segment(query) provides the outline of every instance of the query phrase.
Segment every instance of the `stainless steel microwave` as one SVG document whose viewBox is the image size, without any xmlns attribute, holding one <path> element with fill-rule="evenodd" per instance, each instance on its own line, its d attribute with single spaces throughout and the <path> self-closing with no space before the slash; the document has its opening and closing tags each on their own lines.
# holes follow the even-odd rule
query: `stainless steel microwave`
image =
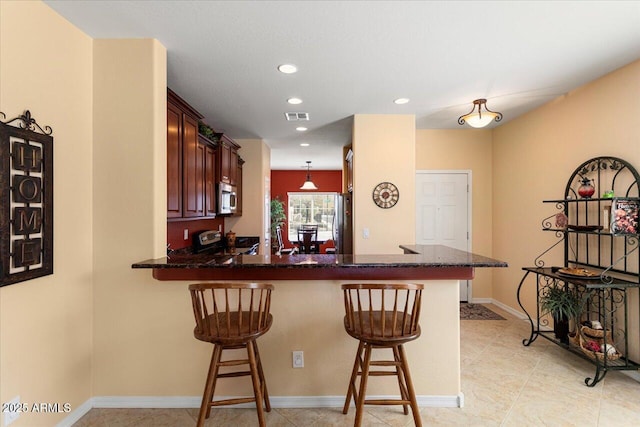
<svg viewBox="0 0 640 427">
<path fill-rule="evenodd" d="M 232 214 L 236 212 L 237 204 L 237 200 L 236 187 L 225 183 L 218 183 L 218 214 Z"/>
</svg>

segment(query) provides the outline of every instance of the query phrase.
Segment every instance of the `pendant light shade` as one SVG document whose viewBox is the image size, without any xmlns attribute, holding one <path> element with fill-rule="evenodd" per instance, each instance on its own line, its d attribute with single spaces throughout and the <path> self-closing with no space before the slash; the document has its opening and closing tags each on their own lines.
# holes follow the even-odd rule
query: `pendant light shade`
<svg viewBox="0 0 640 427">
<path fill-rule="evenodd" d="M 493 121 L 499 122 L 503 117 L 502 113 L 491 111 L 486 106 L 486 99 L 477 99 L 473 101 L 473 107 L 470 112 L 458 118 L 458 123 L 461 125 L 467 124 L 475 128 L 481 128 L 486 126 Z"/>
<path fill-rule="evenodd" d="M 311 161 L 306 161 L 307 165 L 307 172 L 306 179 L 304 183 L 300 188 L 302 190 L 316 190 L 319 188 L 312 182 L 310 172 L 310 167 Z"/>
</svg>

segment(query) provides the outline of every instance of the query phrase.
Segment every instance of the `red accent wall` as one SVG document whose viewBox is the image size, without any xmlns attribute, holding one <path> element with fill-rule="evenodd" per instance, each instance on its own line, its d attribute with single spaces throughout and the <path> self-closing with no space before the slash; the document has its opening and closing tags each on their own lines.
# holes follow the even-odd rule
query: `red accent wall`
<svg viewBox="0 0 640 427">
<path fill-rule="evenodd" d="M 336 170 L 319 170 L 311 172 L 311 177 L 318 190 L 300 190 L 300 186 L 305 182 L 307 170 L 271 170 L 271 195 L 272 199 L 277 198 L 285 203 L 285 214 L 287 210 L 288 202 L 287 192 L 333 192 L 342 193 L 342 171 Z M 284 246 L 289 248 L 294 246 L 287 240 L 288 230 L 288 223 L 285 223 L 283 230 Z"/>
</svg>

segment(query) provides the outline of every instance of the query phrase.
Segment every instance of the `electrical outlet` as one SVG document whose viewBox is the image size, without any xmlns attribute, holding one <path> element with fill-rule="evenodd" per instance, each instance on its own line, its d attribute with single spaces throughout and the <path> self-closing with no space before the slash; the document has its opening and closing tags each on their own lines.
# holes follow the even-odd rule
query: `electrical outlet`
<svg viewBox="0 0 640 427">
<path fill-rule="evenodd" d="M 22 407 L 20 403 L 20 396 L 17 396 L 10 401 L 3 404 L 3 412 L 6 408 L 8 410 L 5 412 L 4 423 L 5 427 L 12 423 L 18 419 L 20 415 L 20 411 Z"/>
<path fill-rule="evenodd" d="M 183 232 L 183 238 L 184 240 L 188 240 L 189 236 L 189 231 L 188 229 L 184 229 Z"/>
<path fill-rule="evenodd" d="M 304 356 L 303 351 L 293 351 L 293 368 L 303 368 L 304 366 Z"/>
</svg>

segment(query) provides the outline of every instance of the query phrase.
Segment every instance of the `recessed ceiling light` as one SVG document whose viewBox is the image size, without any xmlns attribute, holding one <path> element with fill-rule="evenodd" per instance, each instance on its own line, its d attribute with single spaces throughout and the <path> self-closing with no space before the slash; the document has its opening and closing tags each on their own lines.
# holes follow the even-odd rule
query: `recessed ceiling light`
<svg viewBox="0 0 640 427">
<path fill-rule="evenodd" d="M 394 100 L 394 103 L 399 105 L 406 104 L 411 100 L 407 98 L 399 98 Z"/>
<path fill-rule="evenodd" d="M 290 104 L 297 105 L 297 104 L 301 104 L 303 101 L 299 98 L 298 98 L 292 97 L 294 98 L 290 98 L 286 101 Z"/>
<path fill-rule="evenodd" d="M 302 132 L 309 130 L 305 127 L 299 126 L 301 127 L 296 127 L 296 130 Z"/>
<path fill-rule="evenodd" d="M 303 147 L 307 147 L 311 144 L 307 143 L 301 143 L 300 146 Z"/>
<path fill-rule="evenodd" d="M 287 74 L 291 74 L 297 72 L 297 68 L 295 65 L 291 64 L 283 64 L 279 66 L 278 65 L 278 70 L 283 73 Z"/>
</svg>

